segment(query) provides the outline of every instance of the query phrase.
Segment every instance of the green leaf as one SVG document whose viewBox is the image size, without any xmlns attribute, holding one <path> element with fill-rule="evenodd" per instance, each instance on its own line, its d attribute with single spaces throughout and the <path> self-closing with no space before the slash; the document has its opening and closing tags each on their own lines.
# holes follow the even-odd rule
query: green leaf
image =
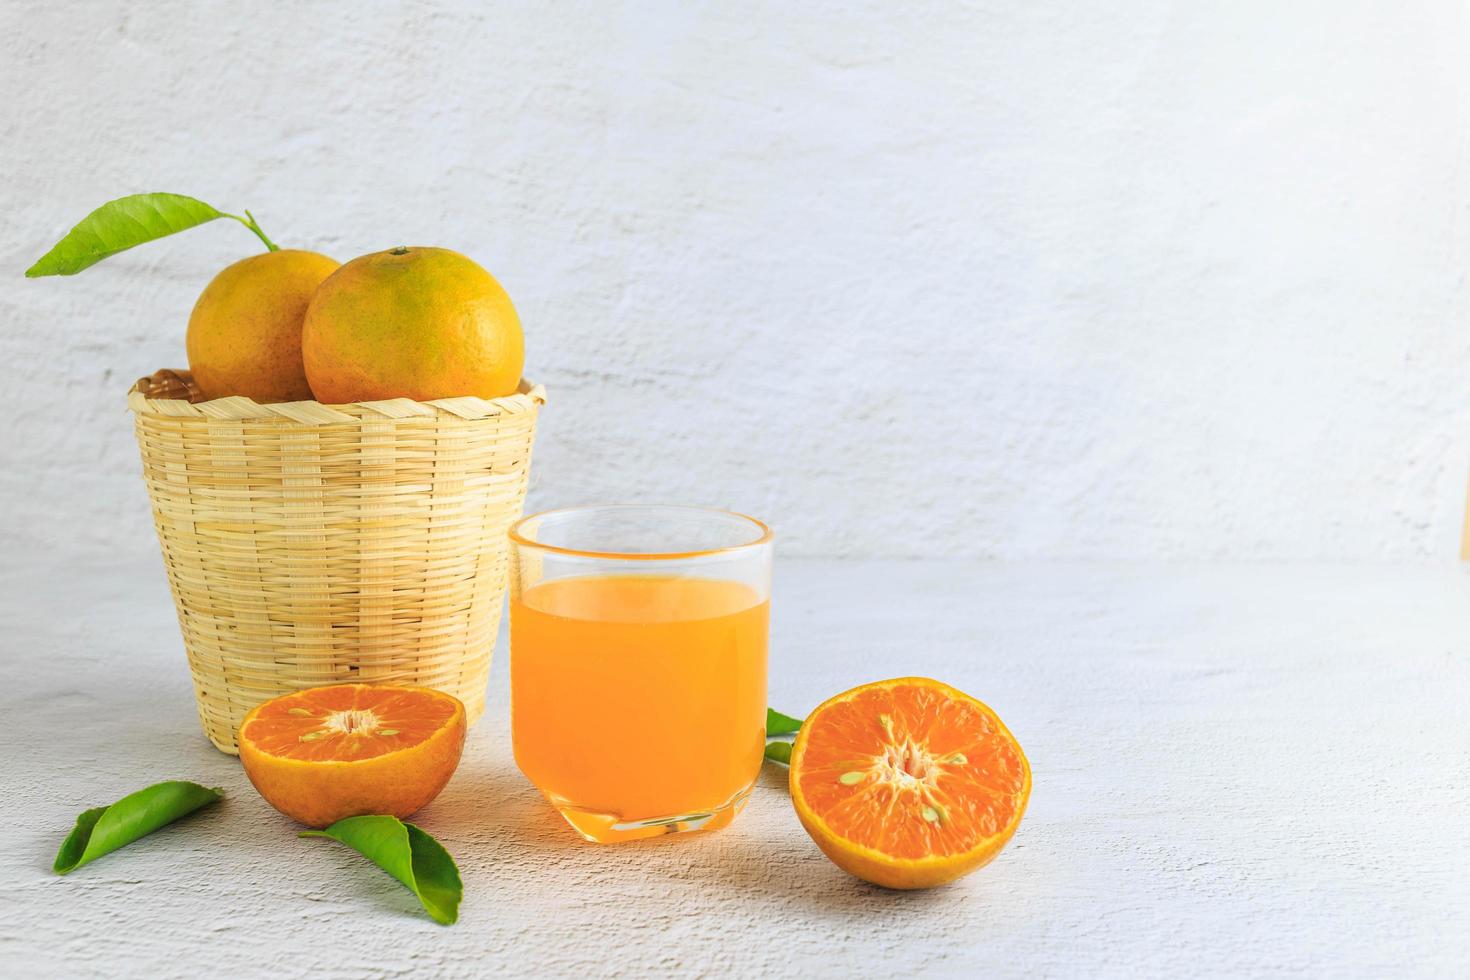
<svg viewBox="0 0 1470 980">
<path fill-rule="evenodd" d="M 767 744 L 764 752 L 765 758 L 789 766 L 792 752 L 792 743 L 783 741 L 775 741 Z"/>
<path fill-rule="evenodd" d="M 148 193 L 127 196 L 111 201 L 91 212 L 25 273 L 28 278 L 55 275 L 73 275 L 111 256 L 141 244 L 220 218 L 230 218 L 251 230 L 272 252 L 279 249 L 265 234 L 248 209 L 243 217 L 218 210 L 209 204 L 187 196 L 169 193 Z"/>
<path fill-rule="evenodd" d="M 166 193 L 151 193 L 126 196 L 104 204 L 85 217 L 24 274 L 28 277 L 75 274 L 106 258 L 133 247 L 226 216 L 211 205 L 188 196 Z"/>
<path fill-rule="evenodd" d="M 156 784 L 124 797 L 110 806 L 86 810 L 78 816 L 75 826 L 61 846 L 54 861 L 53 871 L 63 875 L 222 798 L 224 792 L 187 781 L 168 781 Z"/>
<path fill-rule="evenodd" d="M 796 733 L 800 728 L 802 721 L 768 708 L 767 715 L 766 731 L 767 737 L 771 737 Z"/>
<path fill-rule="evenodd" d="M 346 818 L 324 829 L 301 832 L 300 837 L 327 837 L 347 845 L 366 857 L 412 891 L 435 922 L 447 925 L 456 921 L 462 894 L 462 882 L 452 857 L 431 835 L 416 826 L 385 815 L 366 815 Z"/>
</svg>

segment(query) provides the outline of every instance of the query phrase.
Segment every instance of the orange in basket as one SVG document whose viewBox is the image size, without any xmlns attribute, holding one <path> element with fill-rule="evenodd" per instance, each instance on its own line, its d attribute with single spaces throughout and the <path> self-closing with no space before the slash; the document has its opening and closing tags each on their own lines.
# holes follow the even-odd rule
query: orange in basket
<svg viewBox="0 0 1470 980">
<path fill-rule="evenodd" d="M 431 801 L 447 783 L 460 761 L 466 730 L 465 706 L 453 696 L 427 688 L 352 684 L 310 689 L 270 700 L 249 711 L 239 732 L 240 757 L 246 772 L 260 794 L 279 811 L 309 826 L 324 827 L 351 815 L 384 814 L 405 818 Z"/>
<path fill-rule="evenodd" d="M 515 393 L 524 366 L 524 337 L 517 313 L 501 284 L 472 259 L 446 248 L 400 247 L 355 258 L 326 278 L 311 297 L 300 335 L 305 375 L 317 400 L 331 404 L 403 397 L 424 400 L 456 396 L 501 397 Z"/>
<path fill-rule="evenodd" d="M 1030 767 L 1018 743 L 991 709 L 966 694 L 935 680 L 909 677 L 866 684 L 827 700 L 803 722 L 790 757 L 790 788 L 798 818 L 825 854 L 844 870 L 873 883 L 897 889 L 927 888 L 959 878 L 991 861 L 1012 837 L 1024 813 L 1031 787 Z"/>
</svg>

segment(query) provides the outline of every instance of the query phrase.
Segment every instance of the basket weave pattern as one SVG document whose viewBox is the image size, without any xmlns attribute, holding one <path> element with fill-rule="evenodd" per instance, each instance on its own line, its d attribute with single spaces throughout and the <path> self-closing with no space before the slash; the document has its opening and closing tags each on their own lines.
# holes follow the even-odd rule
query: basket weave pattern
<svg viewBox="0 0 1470 980">
<path fill-rule="evenodd" d="M 539 385 L 500 399 L 456 398 L 421 403 L 405 399 L 332 406 L 311 402 L 262 404 L 240 397 L 207 401 L 146 397 L 142 381 L 129 394 L 148 492 L 206 733 L 219 749 L 235 754 L 237 728 L 247 710 L 267 698 L 303 688 L 343 682 L 397 682 L 433 687 L 460 697 L 472 722 L 481 715 L 506 578 L 507 532 L 523 507 L 537 413 L 545 398 Z"/>
</svg>

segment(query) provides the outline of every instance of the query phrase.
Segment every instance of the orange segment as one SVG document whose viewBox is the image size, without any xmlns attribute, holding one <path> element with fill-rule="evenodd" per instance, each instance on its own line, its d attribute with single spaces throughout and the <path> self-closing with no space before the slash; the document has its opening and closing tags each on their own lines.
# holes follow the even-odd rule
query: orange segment
<svg viewBox="0 0 1470 980">
<path fill-rule="evenodd" d="M 462 752 L 466 726 L 464 707 L 456 697 L 432 689 L 384 685 L 350 684 L 304 690 L 273 699 L 254 708 L 242 722 L 239 738 L 241 760 L 249 778 L 264 798 L 283 813 L 311 826 L 326 826 L 348 816 L 380 813 L 404 818 L 434 799 L 453 774 Z"/>
<path fill-rule="evenodd" d="M 423 689 L 360 685 L 345 685 L 308 690 L 267 702 L 252 713 L 251 740 L 261 752 L 278 757 L 319 761 L 345 761 L 372 758 L 420 744 L 430 738 L 455 716 L 459 704 L 456 698 Z"/>
<path fill-rule="evenodd" d="M 861 686 L 824 702 L 803 724 L 792 751 L 790 781 L 793 802 L 801 822 L 822 850 L 838 865 L 863 879 L 892 888 L 923 888 L 953 880 L 988 863 L 1012 837 L 1024 811 L 1031 787 L 1030 767 L 1018 743 L 991 709 L 968 695 L 938 681 L 924 678 L 900 678 Z"/>
</svg>

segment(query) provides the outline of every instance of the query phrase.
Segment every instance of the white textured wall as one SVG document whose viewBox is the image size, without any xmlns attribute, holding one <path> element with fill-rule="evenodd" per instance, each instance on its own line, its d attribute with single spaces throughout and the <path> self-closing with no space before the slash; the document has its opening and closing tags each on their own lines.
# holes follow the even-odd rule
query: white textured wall
<svg viewBox="0 0 1470 980">
<path fill-rule="evenodd" d="M 532 505 L 637 497 L 728 504 L 772 519 L 791 554 L 1389 558 L 1454 553 L 1470 448 L 1470 176 L 1467 172 L 1470 34 L 1463 3 L 1121 4 L 843 5 L 538 5 L 335 3 L 273 18 L 262 4 L 79 4 L 0 2 L 0 364 L 4 364 L 0 544 L 89 549 L 154 547 L 122 393 L 134 376 L 183 361 L 183 327 L 193 299 L 214 271 L 252 249 L 247 232 L 221 223 L 129 254 L 70 280 L 23 281 L 21 271 L 90 207 L 122 193 L 167 188 L 255 214 L 278 241 L 347 257 L 401 243 L 448 245 L 476 257 L 508 286 L 529 329 L 529 372 L 549 388 Z"/>
</svg>

